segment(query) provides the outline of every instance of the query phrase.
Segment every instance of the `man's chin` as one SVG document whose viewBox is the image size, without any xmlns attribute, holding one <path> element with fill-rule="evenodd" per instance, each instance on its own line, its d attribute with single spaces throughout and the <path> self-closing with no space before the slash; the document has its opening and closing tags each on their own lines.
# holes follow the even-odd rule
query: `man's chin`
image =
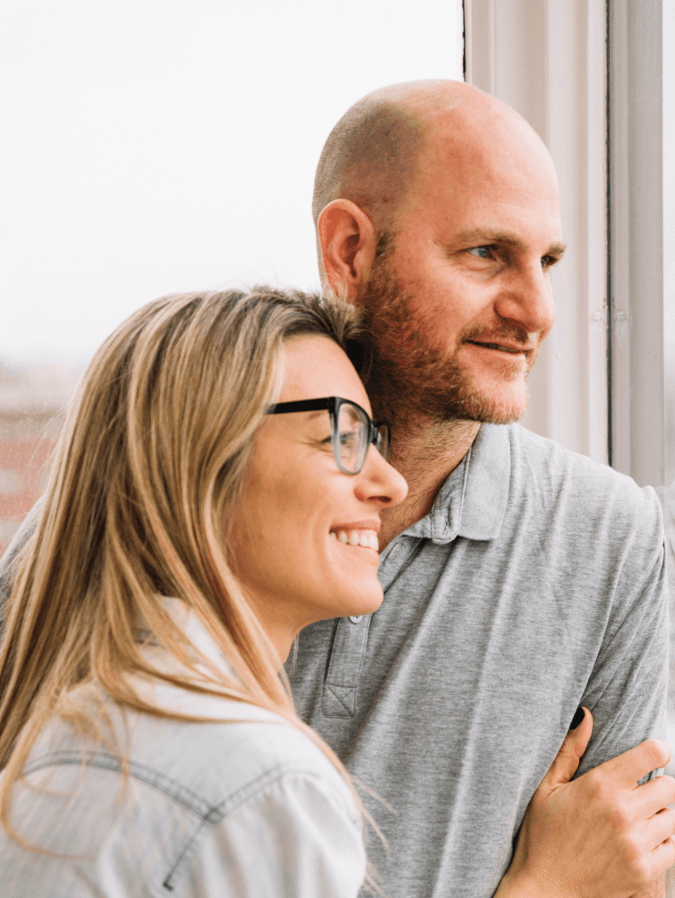
<svg viewBox="0 0 675 898">
<path fill-rule="evenodd" d="M 526 387 L 523 394 L 509 397 L 496 397 L 492 394 L 482 393 L 478 391 L 468 391 L 461 396 L 457 398 L 457 402 L 448 409 L 448 418 L 468 420 L 481 423 L 498 424 L 509 424 L 514 423 L 521 419 L 527 411 L 528 403 L 528 397 Z"/>
</svg>

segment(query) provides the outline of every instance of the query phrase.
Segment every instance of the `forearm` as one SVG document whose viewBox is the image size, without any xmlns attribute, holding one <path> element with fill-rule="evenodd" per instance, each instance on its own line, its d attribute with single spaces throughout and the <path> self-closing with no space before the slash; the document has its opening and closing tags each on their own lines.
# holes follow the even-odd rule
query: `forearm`
<svg viewBox="0 0 675 898">
<path fill-rule="evenodd" d="M 527 876 L 517 875 L 511 875 L 508 871 L 506 875 L 492 898 L 594 898 L 586 889 L 576 895 L 567 890 L 557 891 L 551 882 L 541 885 L 528 880 Z M 632 898 L 666 898 L 665 876 L 660 876 L 643 889 L 633 894 Z M 598 892 L 597 898 L 608 898 L 603 886 L 603 891 Z"/>
</svg>

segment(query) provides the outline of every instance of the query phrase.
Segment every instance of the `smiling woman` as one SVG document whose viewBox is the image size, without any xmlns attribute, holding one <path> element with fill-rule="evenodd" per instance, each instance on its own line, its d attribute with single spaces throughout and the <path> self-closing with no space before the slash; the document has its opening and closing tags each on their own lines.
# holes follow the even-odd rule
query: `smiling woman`
<svg viewBox="0 0 675 898">
<path fill-rule="evenodd" d="M 167 889 L 194 896 L 237 895 L 356 896 L 366 873 L 360 802 L 337 756 L 295 715 L 282 665 L 301 626 L 326 617 L 372 613 L 382 602 L 376 543 L 380 509 L 404 498 L 407 484 L 379 452 L 382 431 L 370 422 L 368 398 L 348 355 L 360 335 L 349 306 L 261 288 L 255 291 L 180 295 L 155 301 L 131 316 L 105 343 L 84 375 L 57 448 L 39 521 L 19 558 L 0 655 L 0 802 L 3 896 L 133 894 Z M 276 403 L 308 401 L 325 408 L 270 415 Z M 329 414 L 342 407 L 361 410 L 353 415 Z"/>
<path fill-rule="evenodd" d="M 382 589 L 376 576 L 379 559 L 376 536 L 380 529 L 379 508 L 397 504 L 407 491 L 404 481 L 373 448 L 367 426 L 339 415 L 332 429 L 327 409 L 311 412 L 295 411 L 271 416 L 259 429 L 244 488 L 232 528 L 232 549 L 240 582 L 247 587 L 268 633 L 275 633 L 281 658 L 287 657 L 291 641 L 302 628 L 321 619 L 371 613 L 382 603 Z M 333 340 L 319 336 L 300 336 L 285 342 L 283 386 L 275 412 L 308 398 L 345 396 L 369 410 L 369 401 L 359 377 L 343 350 Z M 362 465 L 350 472 L 339 469 L 334 456 L 342 457 L 346 441 L 364 456 Z M 337 454 L 332 450 L 339 440 Z"/>
</svg>

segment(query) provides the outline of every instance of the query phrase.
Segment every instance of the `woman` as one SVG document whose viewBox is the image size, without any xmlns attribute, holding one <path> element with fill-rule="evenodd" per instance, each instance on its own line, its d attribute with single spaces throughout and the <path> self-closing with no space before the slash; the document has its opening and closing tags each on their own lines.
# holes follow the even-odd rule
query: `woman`
<svg viewBox="0 0 675 898">
<path fill-rule="evenodd" d="M 39 524 L 23 554 L 8 606 L 0 663 L 0 756 L 4 770 L 0 787 L 0 860 L 4 896 L 250 895 L 355 896 L 366 874 L 360 803 L 339 760 L 296 716 L 281 667 L 300 628 L 321 618 L 374 612 L 383 599 L 377 578 L 379 510 L 404 498 L 406 483 L 386 462 L 387 430 L 370 422 L 367 395 L 347 355 L 358 332 L 348 307 L 294 294 L 260 290 L 167 297 L 138 310 L 106 341 L 84 376 L 57 448 Z"/>
</svg>

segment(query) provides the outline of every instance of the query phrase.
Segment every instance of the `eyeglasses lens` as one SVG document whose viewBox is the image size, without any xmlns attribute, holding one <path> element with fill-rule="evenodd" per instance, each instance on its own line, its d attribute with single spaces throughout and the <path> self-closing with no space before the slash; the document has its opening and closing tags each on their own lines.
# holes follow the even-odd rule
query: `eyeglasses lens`
<svg viewBox="0 0 675 898">
<path fill-rule="evenodd" d="M 389 461 L 390 441 L 390 432 L 387 424 L 379 424 L 378 429 L 376 447 L 385 460 Z"/>
<path fill-rule="evenodd" d="M 348 403 L 342 403 L 338 411 L 338 419 L 337 423 L 340 461 L 344 469 L 350 473 L 357 473 L 363 465 L 368 448 L 369 429 L 367 420 L 362 415 L 359 409 Z"/>
</svg>

